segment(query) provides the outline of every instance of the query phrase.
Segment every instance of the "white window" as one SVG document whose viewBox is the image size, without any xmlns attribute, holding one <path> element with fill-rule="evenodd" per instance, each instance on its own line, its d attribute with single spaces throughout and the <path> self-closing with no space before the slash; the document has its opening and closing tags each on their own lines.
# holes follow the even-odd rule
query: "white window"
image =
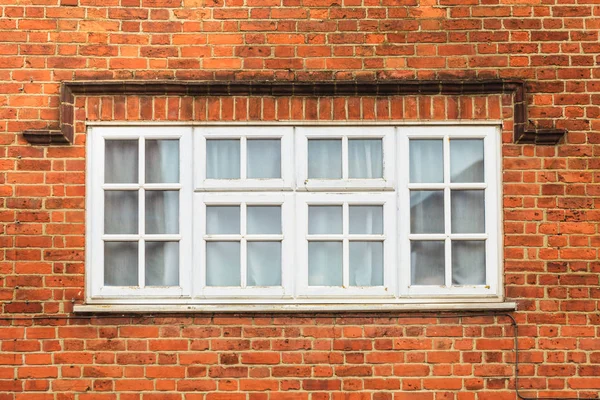
<svg viewBox="0 0 600 400">
<path fill-rule="evenodd" d="M 274 126 L 223 125 L 190 127 L 172 126 L 90 127 L 88 146 L 88 225 L 87 286 L 89 303 L 199 304 L 392 304 L 417 302 L 496 301 L 501 299 L 501 271 L 499 229 L 499 132 L 496 126 Z"/>
</svg>

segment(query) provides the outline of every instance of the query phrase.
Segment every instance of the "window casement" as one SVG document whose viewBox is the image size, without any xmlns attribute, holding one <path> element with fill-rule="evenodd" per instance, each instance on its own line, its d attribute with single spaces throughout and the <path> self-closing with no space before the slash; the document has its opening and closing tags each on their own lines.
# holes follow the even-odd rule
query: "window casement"
<svg viewBox="0 0 600 400">
<path fill-rule="evenodd" d="M 500 136 L 497 125 L 335 125 L 251 124 L 207 125 L 200 126 L 94 126 L 89 128 L 87 203 L 87 299 L 90 304 L 196 304 L 201 305 L 252 304 L 373 304 L 491 302 L 502 300 L 499 207 Z"/>
</svg>

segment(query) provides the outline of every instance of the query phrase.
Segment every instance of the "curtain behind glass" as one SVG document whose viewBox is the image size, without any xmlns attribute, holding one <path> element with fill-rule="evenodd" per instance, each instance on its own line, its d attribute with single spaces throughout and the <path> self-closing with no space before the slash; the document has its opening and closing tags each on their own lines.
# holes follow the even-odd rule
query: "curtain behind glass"
<svg viewBox="0 0 600 400">
<path fill-rule="evenodd" d="M 348 168 L 349 178 L 354 179 L 371 179 L 383 177 L 383 166 L 382 143 L 382 139 L 350 139 L 348 142 Z"/>
</svg>

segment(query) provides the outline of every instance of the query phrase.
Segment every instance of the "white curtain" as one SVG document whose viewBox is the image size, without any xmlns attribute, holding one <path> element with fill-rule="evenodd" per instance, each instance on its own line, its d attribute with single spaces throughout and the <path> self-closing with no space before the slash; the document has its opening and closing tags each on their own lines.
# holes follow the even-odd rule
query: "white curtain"
<svg viewBox="0 0 600 400">
<path fill-rule="evenodd" d="M 308 178 L 321 179 L 338 179 L 342 178 L 342 141 L 339 139 L 310 139 L 308 142 Z"/>
<path fill-rule="evenodd" d="M 410 217 L 411 233 L 445 233 L 444 218 L 444 194 L 443 190 L 412 190 L 410 193 Z"/>
<path fill-rule="evenodd" d="M 342 267 L 343 269 L 342 259 L 343 249 L 342 242 L 337 242 L 313 241 L 308 243 L 308 282 L 309 286 L 341 286 L 343 282 Z"/>
<path fill-rule="evenodd" d="M 240 242 L 206 242 L 206 282 L 207 286 L 241 286 L 240 261 Z"/>
<path fill-rule="evenodd" d="M 104 285 L 109 286 L 138 286 L 138 242 L 104 242 Z"/>
<path fill-rule="evenodd" d="M 348 168 L 349 178 L 354 179 L 362 178 L 366 179 L 383 178 L 383 166 L 382 143 L 381 139 L 350 139 L 348 142 Z"/>
<path fill-rule="evenodd" d="M 269 139 L 253 139 L 247 141 L 247 177 L 255 179 L 277 178 L 281 178 L 281 147 L 279 138 L 275 140 Z"/>
<path fill-rule="evenodd" d="M 206 141 L 206 178 L 211 179 L 240 179 L 240 139 L 211 139 Z"/>
<path fill-rule="evenodd" d="M 411 241 L 411 285 L 445 285 L 445 246 L 444 241 Z"/>
<path fill-rule="evenodd" d="M 412 139 L 409 143 L 409 174 L 411 183 L 443 183 L 443 149 L 442 140 L 421 140 Z"/>
<path fill-rule="evenodd" d="M 259 242 L 249 241 L 247 244 L 247 286 L 281 286 L 281 242 Z"/>
<path fill-rule="evenodd" d="M 482 285 L 486 283 L 485 256 L 485 241 L 458 241 L 452 241 L 452 280 L 454 285 L 473 285 L 477 284 Z"/>
<path fill-rule="evenodd" d="M 483 139 L 454 139 L 450 141 L 450 168 L 451 182 L 484 182 L 484 146 Z"/>
<path fill-rule="evenodd" d="M 351 241 L 349 247 L 350 254 L 349 265 L 350 269 L 349 273 L 350 281 L 350 286 L 379 286 L 383 285 L 383 242 L 365 242 Z"/>
</svg>

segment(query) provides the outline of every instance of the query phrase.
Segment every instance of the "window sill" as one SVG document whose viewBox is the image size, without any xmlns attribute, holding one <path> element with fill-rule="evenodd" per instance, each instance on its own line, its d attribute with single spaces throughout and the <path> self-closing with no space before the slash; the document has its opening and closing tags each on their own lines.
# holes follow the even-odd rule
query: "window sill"
<svg viewBox="0 0 600 400">
<path fill-rule="evenodd" d="M 73 312 L 78 313 L 201 313 L 235 313 L 239 312 L 262 313 L 326 312 L 413 312 L 450 311 L 514 311 L 518 308 L 515 302 L 491 302 L 487 303 L 424 303 L 402 304 L 214 304 L 210 305 L 168 304 L 159 305 L 153 304 L 89 304 L 75 305 Z"/>
</svg>

